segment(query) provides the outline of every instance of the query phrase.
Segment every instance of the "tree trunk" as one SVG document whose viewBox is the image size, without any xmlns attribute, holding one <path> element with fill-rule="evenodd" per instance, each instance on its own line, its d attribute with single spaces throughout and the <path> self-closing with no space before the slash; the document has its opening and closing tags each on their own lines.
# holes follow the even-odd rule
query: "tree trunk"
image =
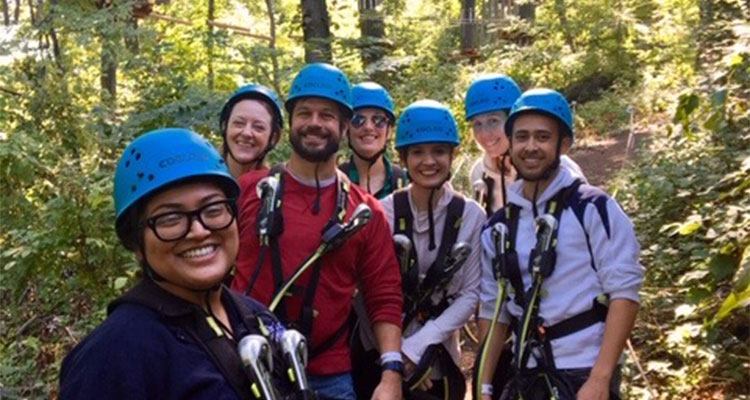
<svg viewBox="0 0 750 400">
<path fill-rule="evenodd" d="M 138 25 L 138 19 L 131 15 L 129 18 L 127 23 L 130 27 L 130 31 L 126 34 L 125 39 L 125 44 L 130 53 L 135 55 L 139 53 Z"/>
<path fill-rule="evenodd" d="M 52 14 L 56 11 L 56 7 L 58 3 L 58 0 L 51 0 L 52 8 L 51 8 L 49 17 L 50 23 L 48 24 L 49 28 L 48 36 L 52 44 L 53 55 L 57 66 L 62 73 L 64 69 L 62 57 L 62 53 L 56 31 L 54 27 L 54 20 L 55 16 Z M 39 12 L 41 15 L 41 6 Z"/>
<path fill-rule="evenodd" d="M 269 48 L 271 56 L 273 74 L 272 78 L 274 89 L 277 93 L 281 94 L 279 71 L 278 56 L 276 48 L 276 30 L 275 13 L 274 0 L 265 0 L 270 26 L 270 35 L 271 39 L 269 42 Z"/>
<path fill-rule="evenodd" d="M 3 4 L 3 11 L 4 23 L 6 26 L 10 25 L 10 18 L 9 5 L 7 0 L 2 0 Z"/>
<path fill-rule="evenodd" d="M 117 72 L 117 64 L 116 39 L 107 35 L 100 29 L 99 36 L 101 44 L 100 63 L 100 102 L 114 108 L 116 102 Z M 97 4 L 99 9 L 105 9 L 109 7 L 109 3 L 105 0 L 99 0 Z M 116 22 L 113 16 L 112 24 Z"/>
<path fill-rule="evenodd" d="M 214 30 L 212 25 L 208 24 L 208 28 L 206 44 L 207 56 L 208 60 L 207 61 L 208 74 L 207 79 L 208 88 L 213 91 L 214 87 L 214 68 L 213 64 L 214 54 Z M 209 22 L 213 22 L 215 17 L 215 0 L 208 0 L 208 13 L 207 18 Z"/>
<path fill-rule="evenodd" d="M 309 63 L 314 62 L 332 62 L 331 38 L 329 26 L 329 16 L 327 11 L 326 0 L 301 0 L 302 12 L 302 19 L 305 47 L 305 61 Z"/>
<path fill-rule="evenodd" d="M 571 51 L 576 52 L 576 47 L 574 41 L 567 19 L 567 7 L 564 0 L 555 0 L 555 4 L 554 7 L 559 19 L 563 34 L 566 44 L 570 47 Z"/>
<path fill-rule="evenodd" d="M 376 8 L 380 2 L 375 0 L 358 0 L 358 7 L 360 15 L 361 46 L 360 54 L 362 61 L 365 66 L 382 58 L 386 54 L 386 49 L 384 45 L 385 29 L 385 25 L 383 16 Z"/>
<path fill-rule="evenodd" d="M 536 10 L 536 5 L 532 2 L 526 2 L 528 3 L 521 4 L 518 8 L 518 14 L 521 19 L 533 24 L 535 22 Z"/>
<path fill-rule="evenodd" d="M 461 50 L 465 52 L 475 49 L 476 45 L 476 31 L 475 8 L 475 0 L 462 0 L 461 24 Z"/>
<path fill-rule="evenodd" d="M 16 0 L 15 4 L 14 17 L 14 22 L 12 23 L 17 24 L 19 20 L 19 19 L 21 4 L 21 0 Z"/>
<path fill-rule="evenodd" d="M 30 19 L 33 26 L 36 22 L 36 15 L 34 7 L 33 0 L 28 0 L 29 9 L 30 15 Z M 17 21 L 17 16 L 16 19 Z"/>
<path fill-rule="evenodd" d="M 116 54 L 111 43 L 111 40 L 104 35 L 99 35 L 102 42 L 100 75 L 101 95 L 101 99 L 102 103 L 113 105 L 116 101 L 117 71 L 117 61 Z"/>
</svg>

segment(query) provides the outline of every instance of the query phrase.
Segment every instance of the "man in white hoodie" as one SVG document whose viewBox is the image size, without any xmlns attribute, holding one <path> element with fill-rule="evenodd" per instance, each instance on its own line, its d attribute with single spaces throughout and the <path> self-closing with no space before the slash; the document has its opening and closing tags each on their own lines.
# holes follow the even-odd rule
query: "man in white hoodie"
<svg viewBox="0 0 750 400">
<path fill-rule="evenodd" d="M 520 178 L 508 188 L 508 204 L 490 218 L 482 233 L 483 248 L 480 318 L 498 322 L 493 331 L 480 373 L 483 399 L 492 398 L 491 378 L 511 321 L 515 321 L 515 341 L 513 367 L 514 376 L 499 398 L 508 399 L 524 398 L 597 399 L 618 398 L 620 380 L 618 363 L 624 346 L 633 326 L 638 308 L 638 294 L 643 278 L 643 269 L 639 262 L 639 247 L 632 224 L 619 205 L 601 190 L 581 183 L 565 168 L 560 168 L 560 157 L 573 145 L 574 137 L 571 112 L 567 100 L 558 92 L 547 89 L 535 89 L 526 92 L 515 102 L 505 126 L 510 140 L 511 160 Z M 539 246 L 538 239 L 546 229 L 534 221 L 544 213 L 555 219 L 546 232 L 551 232 L 550 247 Z M 500 306 L 497 292 L 504 278 L 508 283 L 507 300 Z M 498 242 L 495 226 L 501 222 L 507 229 L 507 243 Z M 504 254 L 497 254 L 500 247 L 505 249 Z"/>
</svg>

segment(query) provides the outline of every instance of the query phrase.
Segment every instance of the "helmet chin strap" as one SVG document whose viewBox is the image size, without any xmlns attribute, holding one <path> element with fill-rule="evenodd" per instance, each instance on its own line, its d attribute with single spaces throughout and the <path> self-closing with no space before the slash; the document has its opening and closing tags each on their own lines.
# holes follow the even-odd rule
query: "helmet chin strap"
<svg viewBox="0 0 750 400">
<path fill-rule="evenodd" d="M 357 157 L 367 162 L 368 162 L 366 173 L 367 181 L 366 189 L 369 194 L 372 194 L 370 186 L 370 169 L 380 158 L 387 150 L 387 146 L 383 146 L 380 150 L 373 155 L 369 157 L 363 155 L 352 146 L 351 133 L 349 133 L 349 137 L 347 141 L 348 142 L 348 146 Z"/>
<path fill-rule="evenodd" d="M 430 188 L 430 193 L 428 197 L 428 214 L 429 230 L 428 228 L 429 236 L 429 244 L 428 248 L 431 252 L 437 247 L 435 241 L 435 225 L 434 221 L 433 198 L 436 193 L 446 182 L 450 181 L 452 174 L 449 169 L 447 176 L 441 183 Z M 449 165 L 452 165 L 453 156 L 453 152 L 451 150 L 450 160 Z"/>
<path fill-rule="evenodd" d="M 549 179 L 552 175 L 560 166 L 560 155 L 562 139 L 562 135 L 558 135 L 558 139 L 556 145 L 555 160 L 544 170 L 542 174 L 536 177 L 529 177 L 524 175 L 520 168 L 516 168 L 517 173 L 524 181 L 533 182 L 535 183 L 534 190 L 531 201 L 534 218 L 538 217 L 537 199 L 540 181 Z"/>
</svg>

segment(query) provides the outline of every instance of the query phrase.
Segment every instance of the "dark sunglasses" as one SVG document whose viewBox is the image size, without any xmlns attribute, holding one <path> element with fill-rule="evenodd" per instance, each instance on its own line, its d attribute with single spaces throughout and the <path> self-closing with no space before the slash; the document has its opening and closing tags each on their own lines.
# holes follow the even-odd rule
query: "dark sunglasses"
<svg viewBox="0 0 750 400">
<path fill-rule="evenodd" d="M 389 123 L 388 118 L 378 115 L 374 115 L 369 119 L 376 128 L 381 129 L 385 127 Z M 365 125 L 368 119 L 365 115 L 357 114 L 351 119 L 351 125 L 355 128 L 359 128 Z"/>
</svg>

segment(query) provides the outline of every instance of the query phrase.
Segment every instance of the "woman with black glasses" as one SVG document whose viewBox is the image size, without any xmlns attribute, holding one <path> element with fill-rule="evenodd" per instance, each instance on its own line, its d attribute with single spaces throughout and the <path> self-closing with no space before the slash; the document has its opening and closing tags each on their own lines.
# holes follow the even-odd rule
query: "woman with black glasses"
<svg viewBox="0 0 750 400">
<path fill-rule="evenodd" d="M 238 248 L 235 199 L 240 190 L 219 154 L 207 140 L 192 132 L 180 129 L 163 129 L 140 136 L 127 147 L 117 166 L 114 179 L 115 227 L 121 243 L 133 253 L 143 268 L 143 280 L 108 306 L 108 318 L 66 356 L 61 368 L 60 399 L 213 399 L 270 398 L 274 390 L 284 391 L 290 384 L 272 374 L 271 350 L 287 332 L 263 306 L 242 296 L 236 296 L 220 284 L 234 263 Z"/>
</svg>

